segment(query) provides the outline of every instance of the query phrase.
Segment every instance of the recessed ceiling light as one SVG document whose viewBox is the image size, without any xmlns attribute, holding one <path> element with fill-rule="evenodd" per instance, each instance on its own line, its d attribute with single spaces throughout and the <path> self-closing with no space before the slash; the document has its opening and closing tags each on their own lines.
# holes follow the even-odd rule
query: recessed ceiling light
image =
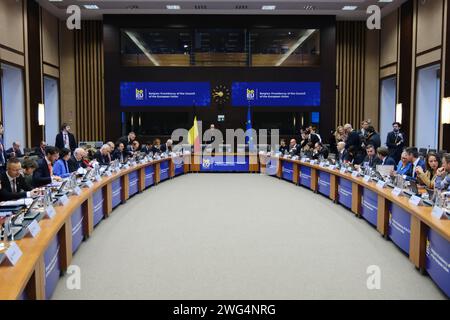
<svg viewBox="0 0 450 320">
<path fill-rule="evenodd" d="M 312 5 L 305 5 L 304 8 L 304 10 L 313 10 L 316 8 Z"/>
<path fill-rule="evenodd" d="M 377 2 L 384 3 L 390 3 L 394 1 L 392 0 L 380 0 Z"/>
<path fill-rule="evenodd" d="M 181 9 L 180 5 L 166 5 L 166 8 L 169 10 L 179 10 Z"/>
<path fill-rule="evenodd" d="M 100 8 L 96 5 L 92 4 L 88 5 L 84 5 L 85 8 L 89 10 L 95 10 Z"/>
<path fill-rule="evenodd" d="M 276 9 L 276 5 L 263 5 L 261 9 L 264 10 L 274 10 Z"/>
<path fill-rule="evenodd" d="M 356 10 L 357 8 L 357 6 L 356 6 L 349 5 L 345 6 L 341 9 L 344 10 L 349 11 Z"/>
<path fill-rule="evenodd" d="M 64 0 L 49 0 L 49 2 L 61 2 Z"/>
</svg>

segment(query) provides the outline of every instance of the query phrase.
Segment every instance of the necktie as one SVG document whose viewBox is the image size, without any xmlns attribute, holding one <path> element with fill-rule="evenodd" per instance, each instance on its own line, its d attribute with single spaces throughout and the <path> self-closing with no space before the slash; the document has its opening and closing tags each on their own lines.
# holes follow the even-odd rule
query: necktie
<svg viewBox="0 0 450 320">
<path fill-rule="evenodd" d="M 66 173 L 69 173 L 68 165 L 66 161 L 64 161 L 65 166 L 66 170 Z"/>
<path fill-rule="evenodd" d="M 0 143 L 0 165 L 4 165 L 5 163 L 4 153 L 3 151 L 4 149 L 3 150 L 3 145 L 4 144 Z"/>
<path fill-rule="evenodd" d="M 12 182 L 12 192 L 15 193 L 17 192 L 16 179 L 13 179 Z"/>
<path fill-rule="evenodd" d="M 52 169 L 52 165 L 50 164 L 48 164 L 48 168 L 50 175 L 51 178 L 53 175 Z"/>
</svg>

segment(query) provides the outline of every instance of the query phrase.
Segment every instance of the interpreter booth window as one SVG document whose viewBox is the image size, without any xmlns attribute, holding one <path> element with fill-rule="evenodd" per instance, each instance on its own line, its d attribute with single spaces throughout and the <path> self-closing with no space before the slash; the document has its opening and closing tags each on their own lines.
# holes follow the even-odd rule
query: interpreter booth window
<svg viewBox="0 0 450 320">
<path fill-rule="evenodd" d="M 395 120 L 396 96 L 396 77 L 382 79 L 380 87 L 380 129 L 380 136 L 383 144 L 385 143 L 388 132 L 392 131 L 392 124 Z"/>
<path fill-rule="evenodd" d="M 127 28 L 121 30 L 121 58 L 123 66 L 148 67 L 183 67 L 187 66 L 198 67 L 290 67 L 315 66 L 320 65 L 320 29 L 260 29 L 230 28 L 166 29 L 139 29 Z"/>
<path fill-rule="evenodd" d="M 439 107 L 440 109 L 440 65 L 435 65 L 423 68 L 418 70 L 416 90 L 415 123 L 415 145 L 420 148 L 437 149 L 438 145 Z"/>
<path fill-rule="evenodd" d="M 4 130 L 4 146 L 9 149 L 14 141 L 18 141 L 23 149 L 26 141 L 25 122 L 25 108 L 24 85 L 23 69 L 7 64 L 1 64 L 1 98 L 2 114 Z"/>
<path fill-rule="evenodd" d="M 44 77 L 44 94 L 45 116 L 45 139 L 48 144 L 55 144 L 56 135 L 58 134 L 60 125 L 59 116 L 59 91 L 58 80 L 50 77 Z"/>
</svg>

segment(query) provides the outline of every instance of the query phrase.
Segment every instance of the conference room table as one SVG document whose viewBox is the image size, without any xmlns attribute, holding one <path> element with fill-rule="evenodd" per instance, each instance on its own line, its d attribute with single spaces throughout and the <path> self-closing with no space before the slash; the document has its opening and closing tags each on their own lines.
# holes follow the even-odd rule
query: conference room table
<svg viewBox="0 0 450 320">
<path fill-rule="evenodd" d="M 380 234 L 394 243 L 406 254 L 413 265 L 422 273 L 427 273 L 449 298 L 450 296 L 450 220 L 445 218 L 439 219 L 433 216 L 433 208 L 429 206 L 417 205 L 406 196 L 397 193 L 382 183 L 378 184 L 367 177 L 362 177 L 311 161 L 294 160 L 281 157 L 269 157 L 265 155 L 260 155 L 260 168 L 262 172 L 306 188 L 327 198 L 345 207 L 357 217 L 367 220 Z"/>
<path fill-rule="evenodd" d="M 4 259 L 0 267 L 0 299 L 50 299 L 62 274 L 67 273 L 73 256 L 83 241 L 91 236 L 96 225 L 111 215 L 116 207 L 124 203 L 132 196 L 149 188 L 167 180 L 189 172 L 202 172 L 203 161 L 210 162 L 215 160 L 196 154 L 162 159 L 134 165 L 103 177 L 88 188 L 83 188 L 80 194 L 70 196 L 67 203 L 62 206 L 55 206 L 55 215 L 51 218 L 45 218 L 39 222 L 40 230 L 36 237 L 27 236 L 15 242 L 23 254 L 14 267 Z M 224 165 L 228 168 L 209 171 L 205 167 L 203 172 L 261 172 L 303 187 L 322 195 L 332 201 L 345 207 L 356 216 L 366 219 L 381 235 L 395 243 L 405 254 L 416 268 L 427 273 L 446 295 L 450 297 L 450 275 L 448 271 L 450 256 L 450 220 L 433 218 L 431 207 L 417 206 L 409 202 L 407 197 L 394 195 L 390 189 L 381 187 L 375 183 L 332 168 L 304 161 L 265 156 L 253 154 L 249 155 L 232 153 L 233 154 L 217 154 L 221 157 L 228 155 L 231 163 Z M 244 155 L 244 160 L 235 157 Z"/>
<path fill-rule="evenodd" d="M 22 254 L 14 266 L 2 255 L 0 267 L 0 300 L 13 299 L 50 299 L 62 274 L 68 271 L 73 255 L 84 240 L 90 237 L 94 231 L 94 227 L 103 219 L 109 217 L 117 206 L 124 203 L 132 196 L 164 181 L 188 172 L 190 155 L 171 157 L 133 165 L 116 172 L 112 172 L 110 176 L 104 176 L 90 186 L 82 189 L 80 195 L 70 195 L 66 204 L 54 206 L 55 215 L 39 221 L 40 232 L 34 237 L 30 234 L 20 240 L 15 241 Z"/>
</svg>

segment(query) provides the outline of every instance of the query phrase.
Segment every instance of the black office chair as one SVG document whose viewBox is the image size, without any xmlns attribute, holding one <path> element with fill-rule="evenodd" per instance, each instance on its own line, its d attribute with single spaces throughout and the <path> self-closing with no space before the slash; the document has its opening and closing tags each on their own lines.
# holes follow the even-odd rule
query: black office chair
<svg viewBox="0 0 450 320">
<path fill-rule="evenodd" d="M 420 156 L 425 157 L 426 157 L 427 153 L 427 149 L 425 148 L 420 148 L 419 151 L 418 150 Z"/>
</svg>

